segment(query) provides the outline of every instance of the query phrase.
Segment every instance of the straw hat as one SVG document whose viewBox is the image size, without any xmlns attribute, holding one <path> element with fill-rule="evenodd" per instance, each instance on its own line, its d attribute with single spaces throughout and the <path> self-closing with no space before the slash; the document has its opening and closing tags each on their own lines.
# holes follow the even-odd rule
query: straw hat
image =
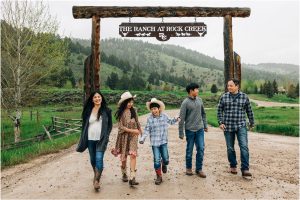
<svg viewBox="0 0 300 200">
<path fill-rule="evenodd" d="M 121 98 L 118 103 L 118 106 L 120 106 L 120 104 L 126 100 L 131 98 L 135 98 L 136 96 L 137 95 L 132 96 L 132 94 L 128 91 L 124 92 L 121 96 Z"/>
<path fill-rule="evenodd" d="M 157 98 L 152 98 L 151 101 L 146 103 L 146 106 L 149 111 L 152 110 L 150 108 L 150 104 L 155 103 L 159 105 L 161 107 L 159 108 L 161 111 L 165 110 L 165 106 L 163 102 L 156 99 Z"/>
</svg>

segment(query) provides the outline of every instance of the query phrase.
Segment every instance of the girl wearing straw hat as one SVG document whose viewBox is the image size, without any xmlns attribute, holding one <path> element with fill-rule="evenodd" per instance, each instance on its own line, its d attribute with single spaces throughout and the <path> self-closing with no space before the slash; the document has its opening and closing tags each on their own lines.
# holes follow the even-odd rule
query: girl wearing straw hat
<svg viewBox="0 0 300 200">
<path fill-rule="evenodd" d="M 118 103 L 118 108 L 115 114 L 115 116 L 118 122 L 118 134 L 116 143 L 115 147 L 111 152 L 116 156 L 120 155 L 121 163 L 122 178 L 123 182 L 128 182 L 127 169 L 127 156 L 130 155 L 130 172 L 129 185 L 131 186 L 140 184 L 135 180 L 136 172 L 136 160 L 138 145 L 138 135 L 142 133 L 136 110 L 133 106 L 135 96 L 134 96 L 128 91 L 122 94 L 120 99 Z"/>
<path fill-rule="evenodd" d="M 170 119 L 167 115 L 161 112 L 166 108 L 163 102 L 156 99 L 157 98 L 152 98 L 151 101 L 146 103 L 147 108 L 151 113 L 147 120 L 146 126 L 144 130 L 144 133 L 140 139 L 139 144 L 143 144 L 147 136 L 150 135 L 150 140 L 152 148 L 154 160 L 154 167 L 157 177 L 155 181 L 155 185 L 160 185 L 162 181 L 162 172 L 165 173 L 167 172 L 167 166 L 169 163 L 168 146 L 167 148 L 168 136 L 168 124 L 175 124 L 179 118 Z"/>
</svg>

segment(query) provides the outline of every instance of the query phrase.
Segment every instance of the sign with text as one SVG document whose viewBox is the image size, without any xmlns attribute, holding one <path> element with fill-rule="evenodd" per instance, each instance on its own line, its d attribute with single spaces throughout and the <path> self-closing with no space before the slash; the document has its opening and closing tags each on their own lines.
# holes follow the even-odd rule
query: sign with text
<svg viewBox="0 0 300 200">
<path fill-rule="evenodd" d="M 194 23 L 123 23 L 119 25 L 119 34 L 123 37 L 156 37 L 157 40 L 162 41 L 166 41 L 170 39 L 170 37 L 203 37 L 207 32 L 207 26 L 202 22 L 196 22 Z"/>
</svg>

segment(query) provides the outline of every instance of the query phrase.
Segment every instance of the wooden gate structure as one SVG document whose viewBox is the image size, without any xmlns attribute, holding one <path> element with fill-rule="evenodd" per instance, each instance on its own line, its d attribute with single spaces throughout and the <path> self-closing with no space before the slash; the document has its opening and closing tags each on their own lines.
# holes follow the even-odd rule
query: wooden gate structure
<svg viewBox="0 0 300 200">
<path fill-rule="evenodd" d="M 101 18 L 147 17 L 153 18 L 174 17 L 223 17 L 224 21 L 223 35 L 224 43 L 224 85 L 225 91 L 227 82 L 231 78 L 237 78 L 241 81 L 241 60 L 239 55 L 233 51 L 232 21 L 232 17 L 249 17 L 251 12 L 250 8 L 226 7 L 121 7 L 111 6 L 113 7 L 105 6 L 73 6 L 72 10 L 74 19 L 87 18 L 85 19 L 92 18 L 92 37 L 91 44 L 92 54 L 85 60 L 84 73 L 84 100 L 88 97 L 92 91 L 100 88 L 100 80 L 99 76 L 100 66 L 100 22 Z"/>
</svg>

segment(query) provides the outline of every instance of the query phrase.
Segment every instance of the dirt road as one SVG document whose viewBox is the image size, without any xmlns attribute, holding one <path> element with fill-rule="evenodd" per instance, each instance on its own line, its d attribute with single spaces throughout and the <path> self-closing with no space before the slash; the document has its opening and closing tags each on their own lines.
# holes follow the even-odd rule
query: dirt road
<svg viewBox="0 0 300 200">
<path fill-rule="evenodd" d="M 251 99 L 249 100 L 257 104 L 258 107 L 284 107 L 282 106 L 289 107 L 299 107 L 299 104 L 286 103 L 274 102 L 263 101 Z"/>
<path fill-rule="evenodd" d="M 102 186 L 100 192 L 95 192 L 92 187 L 92 172 L 89 162 L 88 152 L 80 153 L 75 152 L 75 146 L 56 154 L 49 155 L 41 157 L 29 163 L 3 170 L 1 175 L 2 179 L 1 187 L 2 199 L 16 198 L 63 199 L 98 199 L 103 198 L 107 199 L 160 198 L 178 199 L 245 198 L 255 198 L 272 199 L 276 198 L 299 199 L 299 193 L 299 139 L 294 137 L 249 133 L 249 142 L 251 171 L 254 176 L 250 180 L 242 178 L 240 173 L 233 175 L 227 172 L 228 167 L 223 133 L 218 129 L 211 127 L 205 137 L 206 146 L 204 162 L 204 170 L 207 174 L 207 178 L 203 179 L 196 176 L 188 176 L 184 175 L 185 165 L 185 141 L 178 139 L 178 133 L 177 124 L 169 128 L 169 145 L 170 163 L 167 174 L 163 176 L 163 183 L 159 186 L 154 184 L 155 174 L 153 168 L 152 155 L 149 140 L 139 147 L 137 179 L 141 185 L 131 189 L 128 184 L 121 181 L 121 176 L 119 158 L 114 158 L 108 150 L 105 155 L 105 166 L 104 175 L 101 180 Z M 108 149 L 111 149 L 115 141 L 117 130 L 114 127 Z M 179 110 L 166 111 L 171 116 L 175 116 Z M 140 120 L 145 126 L 146 116 L 142 116 Z M 240 158 L 238 152 L 238 163 Z"/>
</svg>

